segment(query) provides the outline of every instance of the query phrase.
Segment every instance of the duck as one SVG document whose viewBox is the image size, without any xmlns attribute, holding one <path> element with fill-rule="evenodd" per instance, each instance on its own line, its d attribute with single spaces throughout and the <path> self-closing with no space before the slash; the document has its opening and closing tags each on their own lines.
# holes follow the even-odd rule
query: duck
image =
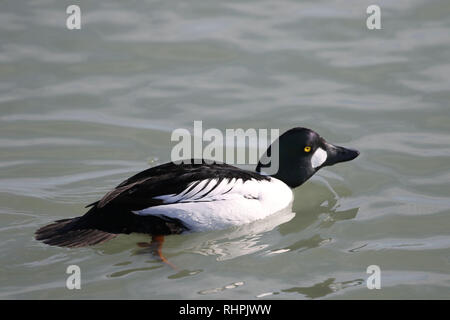
<svg viewBox="0 0 450 320">
<path fill-rule="evenodd" d="M 283 133 L 268 148 L 259 161 L 254 171 L 245 170 L 225 163 L 203 159 L 188 159 L 181 162 L 170 162 L 150 168 L 136 174 L 122 182 L 96 202 L 87 205 L 88 210 L 83 216 L 59 220 L 38 229 L 35 233 L 35 239 L 49 245 L 74 248 L 101 244 L 122 234 L 140 233 L 151 236 L 151 243 L 138 243 L 140 247 L 153 246 L 160 259 L 168 264 L 167 260 L 162 254 L 162 244 L 166 235 L 225 229 L 250 223 L 267 217 L 292 205 L 294 199 L 293 190 L 303 184 L 322 168 L 355 159 L 360 154 L 357 150 L 331 144 L 314 131 L 303 127 L 295 127 Z M 274 149 L 278 152 L 278 159 L 277 171 L 265 173 L 272 163 L 266 161 Z"/>
</svg>

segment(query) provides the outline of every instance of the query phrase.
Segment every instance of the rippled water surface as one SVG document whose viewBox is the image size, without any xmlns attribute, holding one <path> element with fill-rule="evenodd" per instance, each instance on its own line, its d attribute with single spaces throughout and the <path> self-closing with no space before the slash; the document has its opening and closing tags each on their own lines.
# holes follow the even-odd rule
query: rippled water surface
<svg viewBox="0 0 450 320">
<path fill-rule="evenodd" d="M 45 0 L 23 1 L 3 0 L 0 20 L 0 299 L 53 299 L 105 298 L 164 299 L 257 299 L 450 298 L 450 2 L 443 0 L 376 1 L 382 11 L 382 31 L 366 29 L 366 9 L 373 1 L 142 1 L 79 1 L 82 13 L 82 30 L 67 30 L 65 25 L 67 1 Z M 149 240 L 143 235 L 122 236 L 92 248 L 68 249 L 47 246 L 32 239 L 35 229 L 54 220 L 82 215 L 86 204 L 94 201 L 125 178 L 149 166 L 169 161 L 171 148 L 170 131 L 182 127 L 191 129 L 194 120 L 203 120 L 204 128 L 287 128 L 298 126 L 313 128 L 331 142 L 358 148 L 362 154 L 355 161 L 321 170 L 314 178 L 295 190 L 294 213 L 286 212 L 238 229 L 167 237 L 163 252 L 180 270 L 174 271 L 135 243 Z M 68 290 L 65 286 L 67 265 L 78 264 L 82 273 L 82 290 Z M 367 266 L 378 265 L 381 270 L 381 290 L 367 290 Z"/>
</svg>

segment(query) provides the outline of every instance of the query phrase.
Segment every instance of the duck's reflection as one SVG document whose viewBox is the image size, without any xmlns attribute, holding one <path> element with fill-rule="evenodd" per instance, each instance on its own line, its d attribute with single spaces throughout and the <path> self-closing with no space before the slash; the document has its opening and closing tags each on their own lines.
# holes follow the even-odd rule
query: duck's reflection
<svg viewBox="0 0 450 320">
<path fill-rule="evenodd" d="M 313 182 L 307 184 L 307 188 L 298 188 L 295 193 L 295 199 L 293 205 L 293 211 L 297 213 L 294 219 L 288 224 L 281 225 L 278 230 L 282 235 L 286 235 L 303 231 L 309 228 L 317 229 L 324 228 L 328 228 L 338 221 L 354 219 L 360 208 L 353 208 L 342 210 L 341 205 L 341 197 L 347 195 L 350 191 L 344 186 L 340 185 L 335 190 L 328 181 L 321 177 L 316 177 Z"/>
<path fill-rule="evenodd" d="M 295 214 L 289 207 L 264 219 L 248 224 L 236 228 L 201 234 L 197 234 L 192 239 L 185 242 L 190 252 L 205 255 L 214 255 L 218 261 L 222 261 L 257 252 L 266 248 L 270 245 L 269 241 L 262 239 L 263 234 L 273 230 L 277 227 L 293 219 Z"/>
<path fill-rule="evenodd" d="M 291 293 L 297 293 L 305 296 L 312 299 L 324 297 L 330 294 L 346 288 L 351 287 L 358 286 L 364 283 L 364 279 L 358 279 L 340 282 L 336 282 L 336 278 L 329 278 L 321 282 L 308 287 L 307 286 L 303 287 L 294 287 L 282 290 L 282 292 Z"/>
</svg>

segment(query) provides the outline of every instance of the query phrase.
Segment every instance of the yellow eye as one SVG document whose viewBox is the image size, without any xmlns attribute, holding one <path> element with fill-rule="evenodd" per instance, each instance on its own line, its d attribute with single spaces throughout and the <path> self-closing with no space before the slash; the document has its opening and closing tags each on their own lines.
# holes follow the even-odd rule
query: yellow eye
<svg viewBox="0 0 450 320">
<path fill-rule="evenodd" d="M 306 146 L 304 149 L 305 152 L 310 152 L 311 151 L 311 147 L 310 146 Z"/>
</svg>

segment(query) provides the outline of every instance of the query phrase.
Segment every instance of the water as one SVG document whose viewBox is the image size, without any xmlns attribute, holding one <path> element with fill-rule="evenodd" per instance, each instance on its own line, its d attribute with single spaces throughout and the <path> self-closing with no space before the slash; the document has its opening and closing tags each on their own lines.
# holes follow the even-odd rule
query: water
<svg viewBox="0 0 450 320">
<path fill-rule="evenodd" d="M 382 30 L 368 30 L 365 23 L 368 1 L 208 1 L 79 1 L 82 13 L 82 30 L 67 31 L 65 9 L 72 2 L 51 0 L 14 1 L 3 1 L 0 22 L 0 299 L 59 299 L 104 298 L 163 299 L 257 299 L 450 298 L 450 111 L 450 3 L 446 1 L 377 1 L 382 11 Z M 175 128 L 192 128 L 194 120 L 203 120 L 203 128 L 289 128 L 300 125 L 314 129 L 331 142 L 360 149 L 362 155 L 354 161 L 325 169 L 295 191 L 293 211 L 239 229 L 167 237 L 164 254 L 181 269 L 175 272 L 135 244 L 149 239 L 142 235 L 121 236 L 97 247 L 74 249 L 50 247 L 33 240 L 34 230 L 54 220 L 84 214 L 84 205 L 94 201 L 125 178 L 149 166 L 169 161 L 171 148 L 170 133 Z M 82 273 L 82 290 L 68 290 L 65 286 L 67 265 L 78 264 Z M 381 290 L 367 290 L 367 266 L 378 265 L 381 270 Z"/>
</svg>

